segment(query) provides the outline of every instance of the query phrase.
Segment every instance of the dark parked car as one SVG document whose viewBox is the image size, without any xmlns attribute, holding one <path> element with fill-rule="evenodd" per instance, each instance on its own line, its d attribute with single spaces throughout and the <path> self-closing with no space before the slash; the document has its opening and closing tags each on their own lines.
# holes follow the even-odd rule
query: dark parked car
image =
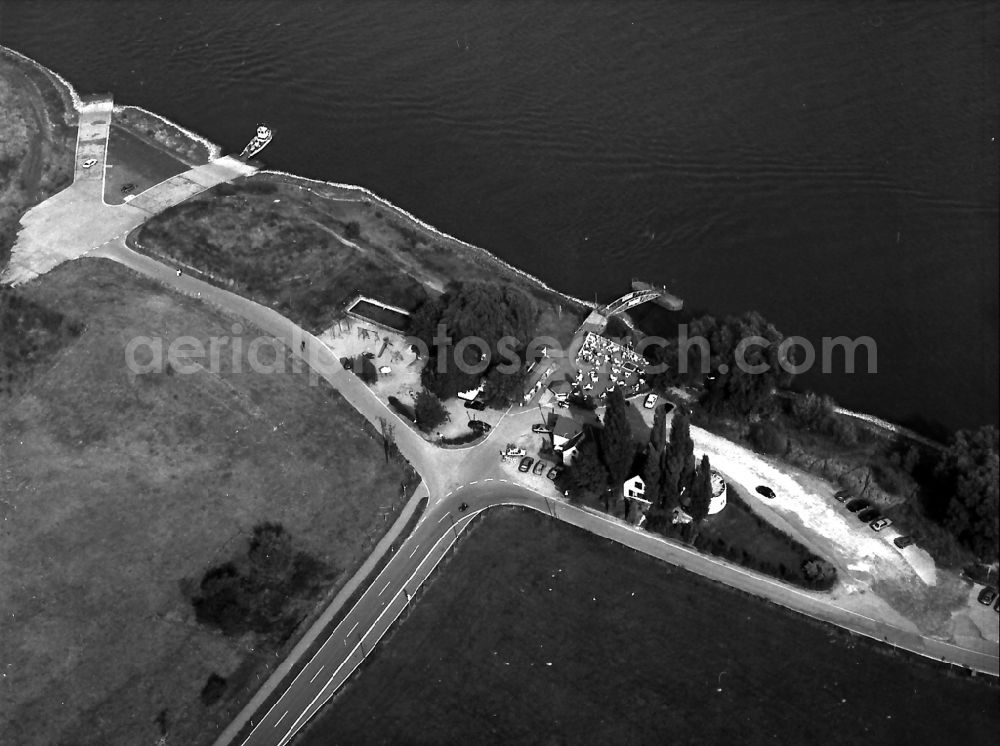
<svg viewBox="0 0 1000 746">
<path fill-rule="evenodd" d="M 881 516 L 877 508 L 870 507 L 858 512 L 857 516 L 859 520 L 865 523 L 870 523 L 879 519 Z"/>
<path fill-rule="evenodd" d="M 121 193 L 126 194 L 134 190 L 137 186 L 133 183 L 129 182 L 122 185 L 121 190 L 120 188 Z"/>
<path fill-rule="evenodd" d="M 488 433 L 492 428 L 490 424 L 484 421 L 474 419 L 469 421 L 468 425 L 473 431 L 481 433 Z"/>
<path fill-rule="evenodd" d="M 482 402 L 478 400 L 472 400 L 465 403 L 465 408 L 470 409 L 477 411 L 483 411 L 486 405 Z"/>
<path fill-rule="evenodd" d="M 775 492 L 768 486 L 761 485 L 761 486 L 756 487 L 756 492 L 765 497 L 769 499 L 774 499 L 776 496 Z"/>
<path fill-rule="evenodd" d="M 547 472 L 546 477 L 550 480 L 555 480 L 558 476 L 564 469 L 564 467 L 560 465 L 555 465 Z"/>
<path fill-rule="evenodd" d="M 896 546 L 901 549 L 914 544 L 914 539 L 910 536 L 898 536 L 893 541 Z"/>
<path fill-rule="evenodd" d="M 544 461 L 540 460 L 535 464 L 533 471 L 533 475 L 540 475 L 544 473 L 548 464 Z"/>
<path fill-rule="evenodd" d="M 845 502 L 850 499 L 853 499 L 855 496 L 851 490 L 843 489 L 836 492 L 833 496 L 840 502 Z"/>
<path fill-rule="evenodd" d="M 552 431 L 543 425 L 539 424 L 534 424 L 532 427 L 532 432 L 540 434 L 548 434 Z"/>
<path fill-rule="evenodd" d="M 519 471 L 523 473 L 527 473 L 530 469 L 535 460 L 531 457 L 524 456 L 521 460 L 519 464 Z"/>
<path fill-rule="evenodd" d="M 871 504 L 866 500 L 858 498 L 849 501 L 845 504 L 848 510 L 853 513 L 864 510 L 871 507 Z"/>
<path fill-rule="evenodd" d="M 997 590 L 988 586 L 981 590 L 978 596 L 978 601 L 984 605 L 989 606 L 995 602 L 998 598 L 998 594 Z"/>
</svg>

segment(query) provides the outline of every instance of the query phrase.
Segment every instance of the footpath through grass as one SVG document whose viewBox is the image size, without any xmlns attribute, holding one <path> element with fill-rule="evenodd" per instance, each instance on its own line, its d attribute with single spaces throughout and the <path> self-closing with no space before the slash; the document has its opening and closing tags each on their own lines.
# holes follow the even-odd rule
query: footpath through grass
<svg viewBox="0 0 1000 746">
<path fill-rule="evenodd" d="M 304 746 L 389 743 L 708 744 L 986 743 L 1000 725 L 999 688 L 984 681 L 951 676 L 942 666 L 900 655 L 716 584 L 529 511 L 494 510 L 460 546 L 391 637 L 374 651 L 366 666 L 297 742 Z"/>
</svg>

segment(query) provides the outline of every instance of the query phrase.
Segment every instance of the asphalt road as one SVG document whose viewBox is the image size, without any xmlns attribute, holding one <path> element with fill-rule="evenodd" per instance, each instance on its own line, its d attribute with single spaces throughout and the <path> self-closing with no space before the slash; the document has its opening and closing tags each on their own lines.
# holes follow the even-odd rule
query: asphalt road
<svg viewBox="0 0 1000 746">
<path fill-rule="evenodd" d="M 257 722 L 243 745 L 285 744 L 343 684 L 406 607 L 409 598 L 433 570 L 475 513 L 503 504 L 526 506 L 689 570 L 769 600 L 787 608 L 934 659 L 946 660 L 996 675 L 1000 666 L 996 655 L 960 647 L 893 626 L 836 605 L 826 594 L 807 592 L 700 553 L 600 513 L 573 506 L 561 499 L 542 476 L 534 490 L 516 483 L 516 467 L 499 463 L 498 450 L 510 435 L 530 430 L 530 419 L 539 416 L 535 410 L 509 413 L 485 442 L 466 449 L 440 449 L 428 443 L 382 403 L 353 373 L 347 372 L 324 344 L 277 312 L 187 275 L 178 276 L 171 268 L 130 250 L 117 238 L 93 254 L 113 259 L 183 292 L 238 315 L 296 351 L 370 421 L 377 424 L 382 417 L 395 424 L 395 437 L 401 452 L 424 478 L 431 498 L 425 516 L 371 586 L 270 710 Z M 217 739 L 218 746 L 230 743 L 245 721 L 240 717 Z M 466 512 L 458 509 L 462 502 L 469 503 Z M 755 485 L 741 485 L 750 492 Z"/>
<path fill-rule="evenodd" d="M 332 352 L 319 340 L 273 310 L 206 283 L 126 248 L 124 234 L 157 211 L 213 184 L 230 180 L 247 171 L 244 165 L 221 159 L 152 188 L 132 205 L 106 207 L 91 175 L 30 211 L 22 221 L 23 228 L 3 280 L 17 284 L 78 256 L 107 257 L 191 297 L 196 297 L 244 319 L 270 337 L 279 339 L 313 371 L 334 386 L 360 413 L 377 426 L 383 419 L 393 423 L 398 449 L 421 475 L 431 500 L 423 518 L 377 578 L 274 705 L 254 727 L 245 744 L 285 744 L 339 688 L 406 607 L 410 597 L 431 572 L 475 514 L 494 506 L 512 503 L 548 513 L 556 518 L 804 614 L 917 653 L 998 675 L 997 653 L 966 649 L 881 622 L 836 605 L 827 595 L 805 592 L 697 552 L 597 512 L 572 506 L 557 496 L 550 483 L 541 477 L 526 481 L 509 465 L 500 465 L 496 454 L 505 442 L 528 431 L 535 411 L 512 411 L 503 418 L 484 443 L 461 449 L 440 449 L 428 443 L 375 396 L 354 374 L 344 370 Z M 254 712 L 253 701 L 218 739 L 216 744 L 228 744 Z M 272 676 L 262 693 L 283 683 Z"/>
</svg>

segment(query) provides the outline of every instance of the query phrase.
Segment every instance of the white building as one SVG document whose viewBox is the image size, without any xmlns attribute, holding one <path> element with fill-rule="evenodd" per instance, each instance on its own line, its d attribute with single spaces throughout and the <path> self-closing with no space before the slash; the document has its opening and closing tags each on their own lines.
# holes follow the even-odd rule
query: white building
<svg viewBox="0 0 1000 746">
<path fill-rule="evenodd" d="M 708 515 L 713 515 L 718 513 L 726 507 L 727 501 L 727 485 L 722 475 L 712 468 L 711 473 L 712 497 L 709 504 L 708 511 Z"/>
</svg>

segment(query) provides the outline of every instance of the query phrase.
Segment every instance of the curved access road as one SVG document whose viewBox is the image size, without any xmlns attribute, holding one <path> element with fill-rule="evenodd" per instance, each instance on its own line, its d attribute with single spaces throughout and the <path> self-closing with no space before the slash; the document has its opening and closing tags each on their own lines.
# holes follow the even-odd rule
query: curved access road
<svg viewBox="0 0 1000 746">
<path fill-rule="evenodd" d="M 533 411 L 509 412 L 484 442 L 466 449 L 441 449 L 431 445 L 378 399 L 354 374 L 344 370 L 330 348 L 276 311 L 191 277 L 127 248 L 124 234 L 164 208 L 210 186 L 248 173 L 247 167 L 230 159 L 219 159 L 154 187 L 126 206 L 104 206 L 94 178 L 86 177 L 26 214 L 12 258 L 2 280 L 13 285 L 44 273 L 61 262 L 82 256 L 105 257 L 242 318 L 287 346 L 295 360 L 329 383 L 368 420 L 377 425 L 384 419 L 394 424 L 394 438 L 402 454 L 421 475 L 430 498 L 427 512 L 387 566 L 276 702 L 257 722 L 254 713 L 266 692 L 285 686 L 280 677 L 294 661 L 286 662 L 216 742 L 227 745 L 249 720 L 254 727 L 245 744 L 284 744 L 328 700 L 405 608 L 409 598 L 476 514 L 493 506 L 512 504 L 535 509 L 599 535 L 797 611 L 916 653 L 998 675 L 996 644 L 981 650 L 956 646 L 851 610 L 847 599 L 829 594 L 808 593 L 705 555 L 605 515 L 565 503 L 544 478 L 524 479 L 509 465 L 499 465 L 495 449 L 529 429 Z M 94 106 L 94 127 L 106 112 Z M 726 475 L 726 464 L 712 462 Z M 753 484 L 740 485 L 751 492 Z"/>
<path fill-rule="evenodd" d="M 257 721 L 255 711 L 263 697 L 256 697 L 215 743 L 229 744 L 248 720 L 254 728 L 241 744 L 286 744 L 352 673 L 405 608 L 416 589 L 427 578 L 470 521 L 479 512 L 498 505 L 518 505 L 548 513 L 555 518 L 809 616 L 934 659 L 949 661 L 997 676 L 1000 667 L 995 653 L 959 647 L 851 610 L 829 594 L 807 592 L 706 555 L 596 511 L 580 508 L 560 499 L 545 478 L 536 478 L 537 490 L 522 485 L 513 465 L 500 465 L 495 448 L 510 434 L 530 429 L 527 418 L 538 414 L 531 412 L 509 413 L 486 441 L 473 448 L 455 450 L 435 448 L 382 403 L 354 374 L 344 370 L 334 355 L 321 341 L 278 312 L 187 275 L 177 276 L 173 269 L 128 249 L 121 237 L 100 246 L 90 255 L 107 257 L 183 292 L 245 318 L 263 332 L 278 339 L 332 385 L 365 417 L 377 425 L 382 418 L 394 422 L 398 448 L 423 477 L 431 499 L 424 517 L 376 579 L 270 709 Z M 269 690 L 286 684 L 273 678 Z M 463 502 L 470 506 L 463 512 L 459 508 Z"/>
</svg>

